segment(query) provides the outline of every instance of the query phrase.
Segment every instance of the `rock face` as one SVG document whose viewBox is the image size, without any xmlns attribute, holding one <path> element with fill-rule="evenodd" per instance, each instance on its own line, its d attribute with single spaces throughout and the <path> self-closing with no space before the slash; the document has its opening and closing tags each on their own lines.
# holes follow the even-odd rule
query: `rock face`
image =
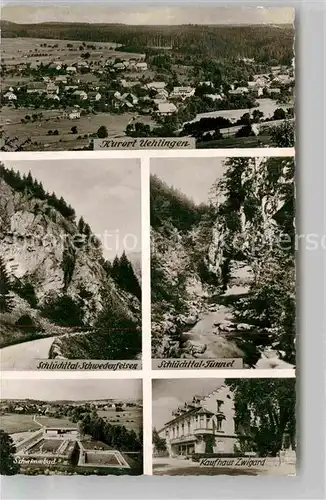
<svg viewBox="0 0 326 500">
<path fill-rule="evenodd" d="M 207 290 L 200 278 L 190 252 L 185 241 L 186 237 L 173 228 L 170 235 L 152 229 L 151 238 L 152 316 L 152 344 L 154 357 L 176 357 L 175 340 L 179 340 L 181 332 L 196 324 L 200 312 L 204 306 L 205 297 L 207 297 Z"/>
<path fill-rule="evenodd" d="M 241 258 L 250 263 L 258 257 L 263 247 L 274 242 L 280 233 L 278 221 L 287 205 L 289 189 L 293 189 L 293 176 L 290 172 L 293 168 L 293 160 L 285 158 L 281 163 L 278 159 L 271 159 L 268 167 L 264 158 L 239 159 L 239 165 L 235 165 L 234 173 L 237 169 L 234 191 L 239 193 L 237 200 L 236 208 L 232 207 L 232 225 L 228 214 L 217 217 L 212 229 L 212 237 L 208 252 L 208 257 L 211 268 L 218 274 L 226 254 L 226 249 L 241 252 Z M 227 195 L 222 189 L 216 192 L 215 203 L 219 210 L 225 203 Z"/>
<path fill-rule="evenodd" d="M 108 274 L 103 265 L 104 261 L 101 248 L 91 235 L 81 235 L 73 217 L 65 217 L 48 203 L 47 199 L 39 199 L 26 190 L 16 190 L 0 177 L 0 254 L 10 279 L 33 287 L 36 297 L 37 305 L 32 313 L 33 317 L 41 317 L 38 312 L 49 298 L 64 295 L 78 301 L 83 312 L 83 323 L 91 327 L 108 298 L 125 311 L 126 316 L 136 320 L 140 318 L 140 304 L 136 297 L 122 290 Z M 26 314 L 31 315 L 31 307 L 26 301 L 20 302 L 20 314 L 24 314 L 24 302 Z M 14 297 L 17 294 L 14 288 Z"/>
</svg>

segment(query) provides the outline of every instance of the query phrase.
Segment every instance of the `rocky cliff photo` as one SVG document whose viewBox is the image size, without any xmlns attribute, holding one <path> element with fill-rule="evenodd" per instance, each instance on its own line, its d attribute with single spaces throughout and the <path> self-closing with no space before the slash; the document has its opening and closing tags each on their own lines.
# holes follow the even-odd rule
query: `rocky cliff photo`
<svg viewBox="0 0 326 500">
<path fill-rule="evenodd" d="M 27 367 L 37 358 L 102 359 L 135 359 L 141 356 L 141 293 L 139 252 L 140 236 L 130 261 L 128 256 L 129 248 L 124 245 L 124 220 L 131 211 L 139 220 L 134 230 L 136 240 L 140 223 L 140 169 L 138 164 L 125 162 L 113 165 L 109 160 L 92 162 L 92 174 L 90 182 L 89 162 L 83 160 L 66 167 L 63 161 L 47 162 L 15 162 L 19 165 L 1 166 L 0 187 L 0 289 L 1 357 L 4 368 L 16 368 Z M 77 204 L 78 212 L 68 203 L 69 191 Z M 94 232 L 87 220 L 88 216 L 97 225 Z M 108 227 L 115 214 L 116 227 Z M 109 240 L 110 232 L 115 232 L 114 244 Z M 134 191 L 134 197 L 127 199 L 128 190 Z M 109 192 L 114 188 L 117 194 L 111 197 Z M 134 206 L 129 206 L 135 199 L 139 202 Z M 119 240 L 116 235 L 120 229 Z M 102 176 L 106 184 L 101 183 Z M 102 204 L 100 213 L 97 209 Z"/>
<path fill-rule="evenodd" d="M 152 352 L 153 358 L 199 358 L 204 359 L 243 358 L 244 367 L 269 368 L 292 368 L 295 363 L 295 304 L 294 213 L 294 159 L 286 157 L 272 158 L 216 158 L 190 159 L 151 160 L 151 242 Z"/>
</svg>

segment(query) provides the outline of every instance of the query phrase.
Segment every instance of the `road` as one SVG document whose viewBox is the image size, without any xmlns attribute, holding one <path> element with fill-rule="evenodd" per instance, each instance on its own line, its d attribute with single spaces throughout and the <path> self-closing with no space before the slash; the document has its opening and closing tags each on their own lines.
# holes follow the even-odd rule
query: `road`
<svg viewBox="0 0 326 500">
<path fill-rule="evenodd" d="M 13 345 L 0 349 L 1 370 L 28 370 L 36 368 L 36 359 L 48 359 L 49 351 L 53 342 L 56 337 L 51 337 L 43 338 Z"/>
</svg>

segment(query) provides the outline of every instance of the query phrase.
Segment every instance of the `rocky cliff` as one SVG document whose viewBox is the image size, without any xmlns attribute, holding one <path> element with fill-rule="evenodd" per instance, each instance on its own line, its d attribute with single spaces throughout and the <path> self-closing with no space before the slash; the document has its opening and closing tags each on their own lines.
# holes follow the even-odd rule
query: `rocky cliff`
<svg viewBox="0 0 326 500">
<path fill-rule="evenodd" d="M 37 196 L 37 181 L 19 180 L 17 185 L 17 176 L 2 168 L 0 179 L 0 255 L 5 267 L 10 284 L 11 304 L 10 310 L 0 315 L 0 319 L 8 332 L 0 337 L 2 346 L 26 340 L 35 336 L 58 335 L 80 332 L 81 335 L 95 336 L 97 318 L 108 303 L 122 311 L 126 319 L 140 326 L 140 302 L 136 297 L 119 287 L 106 271 L 100 243 L 93 236 L 88 226 L 78 227 L 74 215 L 61 209 L 60 203 L 65 207 L 63 200 L 54 202 L 53 196 L 41 190 L 40 197 Z M 27 335 L 27 329 L 16 328 L 19 317 L 30 316 L 34 325 L 33 334 Z M 60 311 L 71 307 L 71 324 L 69 324 L 69 310 L 64 320 L 60 315 Z M 87 359 L 87 351 L 81 356 Z"/>
</svg>

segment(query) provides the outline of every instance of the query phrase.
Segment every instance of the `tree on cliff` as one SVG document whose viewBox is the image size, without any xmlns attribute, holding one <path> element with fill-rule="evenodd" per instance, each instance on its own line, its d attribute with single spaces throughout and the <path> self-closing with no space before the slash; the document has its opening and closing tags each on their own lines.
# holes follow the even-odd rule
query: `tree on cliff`
<svg viewBox="0 0 326 500">
<path fill-rule="evenodd" d="M 286 439 L 288 439 L 293 449 L 295 449 L 296 419 L 296 402 L 295 379 L 230 379 L 225 382 L 234 392 L 235 415 L 236 413 L 235 422 L 239 435 L 245 436 L 246 447 L 254 451 L 258 452 L 260 456 L 275 456 L 283 447 Z"/>
<path fill-rule="evenodd" d="M 140 301 L 141 297 L 141 289 L 138 281 L 135 275 L 132 265 L 124 251 L 120 258 L 116 256 L 113 262 L 111 272 L 111 276 L 115 281 L 121 288 L 137 297 Z"/>
<path fill-rule="evenodd" d="M 13 475 L 19 473 L 19 465 L 15 461 L 14 455 L 16 451 L 16 448 L 10 435 L 4 431 L 0 429 L 0 451 L 1 449 L 0 458 L 0 475 Z"/>
<path fill-rule="evenodd" d="M 3 258 L 0 255 L 0 313 L 5 313 L 11 311 L 13 307 L 12 300 L 10 296 L 10 292 L 11 288 L 9 279 Z"/>
</svg>

